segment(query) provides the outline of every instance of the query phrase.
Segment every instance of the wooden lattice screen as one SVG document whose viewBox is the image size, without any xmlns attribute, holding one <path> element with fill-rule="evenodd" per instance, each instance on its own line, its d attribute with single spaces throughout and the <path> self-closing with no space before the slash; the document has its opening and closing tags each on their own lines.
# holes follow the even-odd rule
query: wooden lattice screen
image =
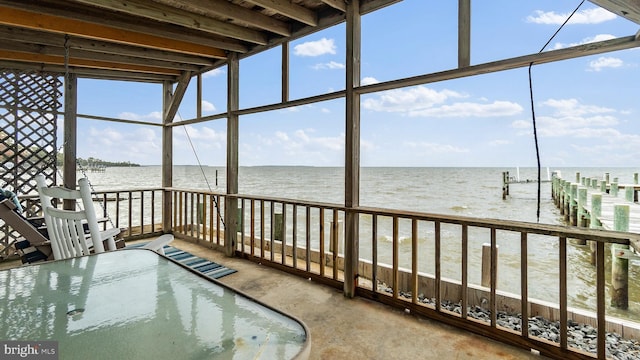
<svg viewBox="0 0 640 360">
<path fill-rule="evenodd" d="M 55 183 L 57 150 L 56 143 L 56 120 L 62 108 L 62 83 L 60 74 L 56 74 L 37 72 L 23 72 L 0 68 L 0 186 L 21 195 L 35 194 L 35 175 L 41 173 L 49 179 L 51 183 Z M 2 224 L 0 231 L 1 236 L 0 245 L 7 246 L 15 235 Z M 31 209 L 31 205 L 24 208 Z"/>
</svg>

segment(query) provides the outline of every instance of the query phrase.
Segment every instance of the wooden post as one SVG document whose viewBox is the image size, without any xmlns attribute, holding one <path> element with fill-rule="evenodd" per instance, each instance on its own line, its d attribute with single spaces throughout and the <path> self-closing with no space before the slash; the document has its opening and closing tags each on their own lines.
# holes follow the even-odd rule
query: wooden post
<svg viewBox="0 0 640 360">
<path fill-rule="evenodd" d="M 615 181 L 611 183 L 610 195 L 617 197 L 618 195 L 618 185 L 617 181 Z"/>
<path fill-rule="evenodd" d="M 591 215 L 590 228 L 595 229 L 601 228 L 600 218 L 602 211 L 602 194 L 592 194 L 591 199 Z M 595 241 L 591 241 L 589 242 L 591 254 L 591 264 L 595 266 L 596 264 L 596 251 L 597 245 Z"/>
<path fill-rule="evenodd" d="M 360 184 L 360 154 L 361 138 L 360 115 L 360 93 L 353 90 L 360 86 L 361 74 L 361 45 L 362 41 L 361 29 L 360 0 L 352 0 L 347 3 L 345 16 L 346 32 L 345 70 L 346 74 L 345 93 L 345 166 L 345 229 L 344 282 L 343 292 L 345 297 L 353 298 L 358 287 L 359 269 L 359 214 L 353 209 L 359 206 Z"/>
<path fill-rule="evenodd" d="M 491 244 L 485 242 L 482 246 L 482 253 L 481 276 L 481 285 L 485 287 L 491 287 Z M 496 244 L 496 248 L 495 255 L 497 259 L 498 253 L 498 247 Z M 497 273 L 496 278 L 497 280 Z"/>
<path fill-rule="evenodd" d="M 575 184 L 571 184 L 570 201 L 570 210 L 569 214 L 570 224 L 574 226 L 578 225 L 577 219 L 578 211 L 577 213 L 578 207 L 578 202 L 577 204 L 578 196 L 578 184 L 573 183 Z"/>
<path fill-rule="evenodd" d="M 634 173 L 634 184 L 639 184 L 639 175 L 638 173 Z"/>
<path fill-rule="evenodd" d="M 629 249 L 629 245 L 611 244 L 612 261 L 611 280 L 611 306 L 622 309 L 628 309 L 628 259 L 618 257 L 619 250 Z M 629 228 L 629 217 L 630 209 L 629 205 L 614 205 L 614 231 L 628 232 Z"/>
<path fill-rule="evenodd" d="M 633 186 L 629 185 L 625 187 L 625 199 L 630 202 L 634 202 L 634 193 L 635 191 Z"/>
<path fill-rule="evenodd" d="M 609 173 L 605 173 L 604 179 L 607 184 L 610 183 L 610 175 Z"/>
<path fill-rule="evenodd" d="M 504 201 L 509 194 L 509 172 L 507 171 L 502 173 L 503 175 L 503 181 L 502 194 L 502 198 Z"/>
<path fill-rule="evenodd" d="M 577 226 L 582 227 L 586 227 L 587 219 L 587 213 L 586 209 L 587 199 L 587 188 L 583 187 L 578 189 L 577 215 Z M 586 240 L 582 239 L 578 239 L 576 245 L 586 245 Z"/>
<path fill-rule="evenodd" d="M 575 181 L 576 183 L 580 183 L 581 179 L 580 181 L 581 177 L 580 172 L 576 172 L 575 179 L 576 179 Z"/>
<path fill-rule="evenodd" d="M 228 195 L 225 199 L 224 216 L 224 247 L 225 255 L 230 257 L 234 256 L 237 242 L 238 216 L 238 199 L 232 195 L 238 195 L 239 142 L 239 116 L 237 112 L 239 108 L 239 59 L 236 53 L 233 52 L 229 54 L 227 61 L 227 129 L 226 190 Z"/>
<path fill-rule="evenodd" d="M 607 188 L 607 181 L 603 180 L 602 182 L 601 180 L 600 187 L 600 192 L 604 193 L 608 193 Z"/>
<path fill-rule="evenodd" d="M 282 241 L 284 238 L 284 233 L 283 214 L 281 213 L 275 213 L 274 216 L 274 227 L 273 232 L 274 240 L 278 240 Z"/>
</svg>

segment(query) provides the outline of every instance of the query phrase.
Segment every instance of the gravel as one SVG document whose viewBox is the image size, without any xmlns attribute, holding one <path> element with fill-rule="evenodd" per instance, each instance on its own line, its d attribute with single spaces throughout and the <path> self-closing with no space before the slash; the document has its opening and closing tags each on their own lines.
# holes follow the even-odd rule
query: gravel
<svg viewBox="0 0 640 360">
<path fill-rule="evenodd" d="M 568 325 L 567 340 L 568 346 L 595 354 L 597 350 L 597 329 L 590 325 L 582 324 L 569 320 Z M 640 359 L 640 342 L 632 339 L 624 339 L 619 334 L 607 332 L 605 340 L 607 357 L 618 360 L 631 360 Z M 550 321 L 540 316 L 535 316 L 528 319 L 529 335 L 541 338 L 556 343 L 560 343 L 560 321 Z M 521 331 L 522 327 L 521 314 L 509 314 L 503 311 L 497 311 L 497 325 L 506 328 L 516 331 Z M 472 318 L 490 323 L 491 314 L 489 310 L 480 306 L 468 307 L 467 316 Z M 443 300 L 441 308 L 461 315 L 461 304 Z M 435 306 L 435 298 L 425 298 L 421 293 L 417 298 L 422 303 Z M 392 293 L 393 289 L 383 283 L 378 283 L 378 290 Z M 399 296 L 411 299 L 411 292 L 400 292 Z"/>
</svg>

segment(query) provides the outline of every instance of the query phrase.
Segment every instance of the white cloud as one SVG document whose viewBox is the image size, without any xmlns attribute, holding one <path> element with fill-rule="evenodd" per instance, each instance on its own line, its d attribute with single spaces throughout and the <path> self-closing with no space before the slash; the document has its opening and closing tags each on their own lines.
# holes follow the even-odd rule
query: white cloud
<svg viewBox="0 0 640 360">
<path fill-rule="evenodd" d="M 411 117 L 478 117 L 509 116 L 521 113 L 523 109 L 519 104 L 507 101 L 495 101 L 491 103 L 461 102 L 455 102 L 451 104 L 445 104 L 453 99 L 464 98 L 468 95 L 450 90 L 438 91 L 422 86 L 406 89 L 399 89 L 382 92 L 376 97 L 369 97 L 362 102 L 363 108 L 372 111 L 402 113 Z"/>
<path fill-rule="evenodd" d="M 409 116 L 418 117 L 486 117 L 509 116 L 516 115 L 522 112 L 523 108 L 519 104 L 507 101 L 495 101 L 492 103 L 486 104 L 466 102 L 461 102 L 450 105 L 445 105 L 438 107 L 416 111 L 409 112 Z"/>
<path fill-rule="evenodd" d="M 618 68 L 623 66 L 624 64 L 623 60 L 613 57 L 599 57 L 598 59 L 594 60 L 589 63 L 589 70 L 597 72 L 601 71 L 604 68 Z"/>
<path fill-rule="evenodd" d="M 327 54 L 336 54 L 336 46 L 333 39 L 322 38 L 321 40 L 307 42 L 294 46 L 294 54 L 298 56 L 308 56 L 313 57 L 322 55 Z"/>
<path fill-rule="evenodd" d="M 536 117 L 537 128 L 537 132 L 540 136 L 551 137 L 594 138 L 603 138 L 607 139 L 619 137 L 620 132 L 613 127 L 620 123 L 614 114 L 618 113 L 613 109 L 594 105 L 581 104 L 577 99 L 550 99 L 541 103 L 538 111 L 543 115 Z M 512 123 L 512 128 L 526 130 L 518 134 L 530 134 L 532 130 L 532 122 L 520 120 Z"/>
<path fill-rule="evenodd" d="M 201 104 L 202 106 L 202 110 L 207 112 L 211 112 L 216 110 L 215 106 L 212 103 L 205 100 L 202 100 Z"/>
<path fill-rule="evenodd" d="M 333 61 L 331 61 L 327 63 L 320 63 L 313 66 L 312 68 L 316 70 L 322 70 L 327 69 L 331 70 L 338 69 L 344 69 L 346 65 Z"/>
<path fill-rule="evenodd" d="M 561 43 L 556 43 L 553 48 L 554 49 L 559 49 L 563 48 L 576 46 L 591 43 L 615 39 L 616 37 L 610 34 L 598 34 L 598 35 L 591 37 L 584 38 L 582 41 L 575 43 L 567 43 L 569 44 Z"/>
<path fill-rule="evenodd" d="M 203 74 L 202 76 L 206 79 L 207 78 L 215 77 L 221 75 L 225 73 L 221 68 L 217 68 Z"/>
<path fill-rule="evenodd" d="M 499 146 L 512 144 L 513 142 L 509 140 L 498 139 L 490 142 L 489 143 L 490 146 Z"/>
<path fill-rule="evenodd" d="M 568 24 L 596 24 L 615 19 L 616 15 L 602 8 L 598 7 L 579 11 L 574 14 L 569 21 Z M 526 20 L 531 23 L 542 24 L 560 25 L 564 23 L 571 13 L 558 14 L 553 11 L 545 12 L 541 10 L 536 10 L 533 15 L 528 16 Z"/>
<path fill-rule="evenodd" d="M 373 77 L 364 77 L 361 81 L 361 85 L 363 86 L 368 85 L 379 83 L 379 81 Z"/>
</svg>

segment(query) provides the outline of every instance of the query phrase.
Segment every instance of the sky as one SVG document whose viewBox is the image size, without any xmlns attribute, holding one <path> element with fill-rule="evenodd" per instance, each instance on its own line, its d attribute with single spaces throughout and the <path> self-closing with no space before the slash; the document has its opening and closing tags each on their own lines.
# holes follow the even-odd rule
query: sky
<svg viewBox="0 0 640 360">
<path fill-rule="evenodd" d="M 529 167 L 538 164 L 533 133 L 533 119 L 527 67 L 502 72 L 363 95 L 361 99 L 361 166 L 474 167 Z M 639 49 L 631 49 L 532 67 L 533 99 L 541 167 L 634 167 L 640 154 Z M 368 84 L 457 68 L 457 1 L 405 0 L 399 3 L 362 17 L 361 84 Z M 239 166 L 281 165 L 344 167 L 345 147 L 345 102 L 339 99 L 265 113 L 240 116 Z M 471 65 L 539 52 L 581 1 L 550 0 L 540 1 L 472 0 L 471 39 Z M 290 99 L 297 99 L 345 89 L 345 28 L 343 24 L 296 40 L 290 44 Z M 78 156 L 151 165 L 161 164 L 161 127 L 124 124 L 113 122 L 79 119 Z M 161 123 L 162 85 L 80 79 L 78 83 L 78 113 Z M 640 26 L 586 1 L 544 50 L 549 50 L 636 34 Z M 226 162 L 226 120 L 217 120 L 174 128 L 174 165 L 193 165 L 224 166 Z M 246 108 L 279 102 L 281 92 L 280 47 L 240 61 L 240 108 Z M 226 66 L 203 75 L 203 116 L 226 112 Z M 175 120 L 195 118 L 196 114 L 195 82 L 191 82 Z"/>
</svg>

